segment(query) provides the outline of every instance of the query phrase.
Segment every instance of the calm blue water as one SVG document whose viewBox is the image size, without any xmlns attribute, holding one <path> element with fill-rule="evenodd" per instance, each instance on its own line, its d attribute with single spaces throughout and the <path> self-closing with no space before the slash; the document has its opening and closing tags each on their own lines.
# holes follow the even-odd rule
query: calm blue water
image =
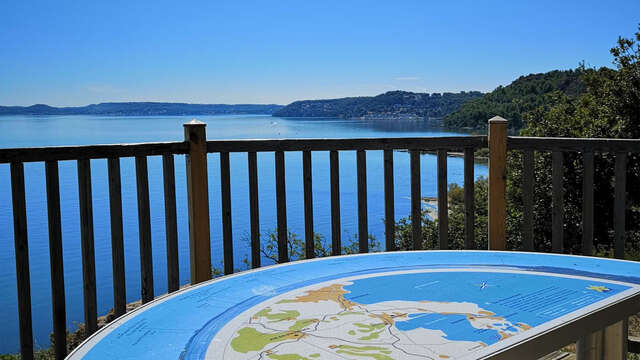
<svg viewBox="0 0 640 360">
<path fill-rule="evenodd" d="M 57 145 L 70 145 L 183 140 L 183 124 L 192 117 L 7 116 L 0 117 L 0 148 Z M 197 118 L 207 123 L 208 139 L 275 138 L 319 138 L 441 136 L 463 135 L 430 128 L 420 121 L 374 121 L 323 119 L 285 119 L 258 115 L 254 116 L 201 116 Z M 28 163 L 25 168 L 34 333 L 37 347 L 48 347 L 51 324 L 50 286 L 44 163 Z M 0 163 L 0 249 L 0 313 L 0 353 L 18 351 L 18 325 L 9 166 Z M 67 316 L 69 326 L 83 321 L 79 223 L 76 166 L 74 161 L 60 162 L 60 177 Z M 105 314 L 112 306 L 112 280 L 106 160 L 92 160 L 92 177 L 96 264 L 99 314 Z M 126 279 L 128 302 L 140 298 L 138 234 L 134 160 L 127 158 L 121 160 L 124 222 Z M 236 267 L 243 268 L 242 260 L 248 255 L 249 232 L 247 155 L 231 153 L 231 161 L 234 256 Z M 166 292 L 164 213 L 161 157 L 149 157 L 149 172 L 155 290 L 157 295 Z M 329 152 L 313 152 L 314 229 L 330 241 Z M 344 243 L 357 232 L 357 209 L 355 152 L 340 152 L 342 230 Z M 384 243 L 382 151 L 369 151 L 367 157 L 369 232 Z M 289 229 L 303 237 L 304 229 L 301 153 L 286 153 L 287 214 Z M 266 234 L 276 228 L 275 201 L 275 173 L 272 153 L 259 153 L 258 157 L 260 216 L 261 233 Z M 189 281 L 188 231 L 184 156 L 176 156 L 176 189 L 178 217 L 180 274 L 181 284 Z M 209 176 L 213 265 L 222 268 L 221 211 L 220 207 L 219 156 L 212 153 L 209 157 Z M 409 155 L 403 152 L 394 152 L 396 220 L 410 214 Z M 422 155 L 422 196 L 436 196 L 436 157 L 431 155 Z M 463 183 L 463 159 L 451 157 L 448 161 L 448 182 Z M 487 175 L 487 166 L 478 163 L 475 170 L 476 177 Z"/>
</svg>

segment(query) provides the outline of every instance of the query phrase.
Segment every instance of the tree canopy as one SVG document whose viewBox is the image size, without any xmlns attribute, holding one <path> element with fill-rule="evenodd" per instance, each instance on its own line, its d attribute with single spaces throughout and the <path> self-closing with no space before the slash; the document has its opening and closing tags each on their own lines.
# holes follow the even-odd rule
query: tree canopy
<svg viewBox="0 0 640 360">
<path fill-rule="evenodd" d="M 471 100 L 444 118 L 444 125 L 451 128 L 462 128 L 485 129 L 487 125 L 487 120 L 497 115 L 501 116 L 509 120 L 509 128 L 518 130 L 525 126 L 522 115 L 536 108 L 549 106 L 549 99 L 547 95 L 558 91 L 569 97 L 575 98 L 584 92 L 584 83 L 580 80 L 584 69 L 579 69 L 562 71 L 556 70 L 544 73 L 522 76 L 506 86 L 500 86 L 493 91 L 477 99 Z"/>
<path fill-rule="evenodd" d="M 409 117 L 432 118 L 442 117 L 456 110 L 466 102 L 481 97 L 482 93 L 476 91 L 455 93 L 416 93 L 404 91 L 392 91 L 372 97 L 352 97 L 324 100 L 311 100 L 297 101 L 290 104 L 274 113 L 274 116 L 287 117 L 316 117 L 349 118 L 373 117 L 380 118 Z"/>
<path fill-rule="evenodd" d="M 487 96 L 464 105 L 460 112 L 476 108 L 478 123 L 484 126 L 490 117 L 497 114 L 507 118 L 513 124 L 522 124 L 521 135 L 547 137 L 640 138 L 640 26 L 634 38 L 619 38 L 616 46 L 610 50 L 615 68 L 588 68 L 581 66 L 575 70 L 534 75 L 520 78 L 509 87 L 500 88 Z M 615 179 L 615 153 L 596 153 L 594 185 L 594 243 L 600 255 L 612 251 L 614 214 L 613 209 Z M 564 222 L 564 252 L 580 253 L 582 249 L 583 154 L 575 152 L 564 155 L 564 173 L 563 178 L 565 215 Z M 552 211 L 551 188 L 551 154 L 547 152 L 536 152 L 534 166 L 534 243 L 537 250 L 550 252 Z M 628 154 L 626 198 L 626 255 L 635 259 L 640 252 L 640 153 Z M 515 250 L 521 246 L 522 202 L 522 153 L 511 151 L 507 167 L 507 246 Z M 454 186 L 449 189 L 450 215 L 449 232 L 450 244 L 455 248 L 463 247 L 464 213 L 459 187 Z M 476 181 L 476 235 L 478 247 L 486 247 L 486 180 Z M 433 249 L 437 243 L 437 222 L 423 215 L 423 246 Z M 405 218 L 398 225 L 397 243 L 404 248 L 410 248 L 410 218 Z M 530 97 L 531 101 L 518 103 L 522 98 L 515 94 L 538 94 Z M 560 88 L 550 91 L 549 84 L 561 84 Z M 490 113 L 481 111 L 497 111 L 501 105 L 504 112 Z"/>
</svg>

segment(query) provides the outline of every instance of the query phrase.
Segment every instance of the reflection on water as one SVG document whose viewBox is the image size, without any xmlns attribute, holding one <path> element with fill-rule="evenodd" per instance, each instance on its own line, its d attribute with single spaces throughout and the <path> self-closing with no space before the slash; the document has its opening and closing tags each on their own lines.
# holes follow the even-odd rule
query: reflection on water
<svg viewBox="0 0 640 360">
<path fill-rule="evenodd" d="M 37 146 L 172 141 L 183 141 L 183 124 L 190 120 L 189 116 L 155 117 L 40 116 L 0 116 L 0 148 Z M 289 119 L 261 115 L 243 116 L 197 116 L 207 124 L 208 139 L 288 138 L 341 138 L 442 136 L 463 135 L 428 126 L 428 122 L 417 120 L 387 120 Z M 25 164 L 26 192 L 35 341 L 38 347 L 48 346 L 48 335 L 51 331 L 51 312 L 48 253 L 48 238 L 44 168 L 42 163 Z M 60 181 L 64 262 L 68 325 L 72 328 L 83 319 L 82 288 L 76 164 L 73 160 L 60 163 Z M 105 314 L 112 306 L 112 287 L 110 229 L 106 160 L 91 161 L 92 171 L 96 266 L 99 314 Z M 121 159 L 123 214 L 127 299 L 133 301 L 140 298 L 139 260 L 135 168 L 132 158 Z M 249 252 L 248 243 L 249 235 L 247 153 L 232 153 L 230 157 L 234 261 L 240 269 Z M 156 294 L 166 293 L 166 276 L 162 171 L 162 161 L 158 156 L 148 159 L 152 231 L 154 283 Z M 0 353 L 17 352 L 19 342 L 17 313 L 14 254 L 12 250 L 0 252 L 0 307 L 0 339 Z M 355 151 L 342 151 L 340 155 L 340 182 L 343 243 L 353 238 L 357 230 L 357 196 Z M 314 230 L 330 242 L 330 188 L 328 152 L 313 152 L 313 168 Z M 367 151 L 368 215 L 370 233 L 384 244 L 384 213 L 382 151 Z M 297 152 L 286 152 L 287 215 L 289 228 L 303 238 L 304 220 L 301 154 Z M 265 235 L 276 228 L 274 153 L 259 153 L 258 158 L 260 218 L 260 232 Z M 189 281 L 189 259 L 184 156 L 176 156 L 176 187 L 179 242 L 180 281 L 183 285 Z M 211 220 L 212 265 L 222 268 L 221 210 L 220 205 L 220 170 L 218 154 L 210 154 L 208 165 Z M 407 217 L 410 207 L 409 155 L 404 152 L 394 152 L 395 220 Z M 0 249 L 13 249 L 13 225 L 8 164 L 0 164 Z M 436 196 L 436 157 L 431 155 L 422 155 L 422 196 Z M 448 161 L 448 183 L 463 183 L 463 159 L 451 157 Z M 475 177 L 486 175 L 487 167 L 476 163 Z"/>
</svg>

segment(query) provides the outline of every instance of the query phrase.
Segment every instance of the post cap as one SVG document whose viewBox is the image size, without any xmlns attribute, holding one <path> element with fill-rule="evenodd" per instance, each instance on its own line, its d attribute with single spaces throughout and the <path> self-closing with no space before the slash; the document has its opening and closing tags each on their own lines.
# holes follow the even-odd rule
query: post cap
<svg viewBox="0 0 640 360">
<path fill-rule="evenodd" d="M 206 126 L 206 123 L 203 122 L 196 119 L 192 119 L 192 120 L 188 122 L 183 124 L 183 126 L 187 127 L 188 126 Z"/>
<path fill-rule="evenodd" d="M 507 123 L 507 120 L 499 116 L 494 116 L 493 118 L 489 119 L 488 123 Z"/>
</svg>

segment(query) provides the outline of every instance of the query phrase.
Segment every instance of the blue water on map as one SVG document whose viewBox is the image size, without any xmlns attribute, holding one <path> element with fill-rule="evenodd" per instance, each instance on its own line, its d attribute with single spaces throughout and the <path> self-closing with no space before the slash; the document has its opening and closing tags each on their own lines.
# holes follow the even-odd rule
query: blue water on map
<svg viewBox="0 0 640 360">
<path fill-rule="evenodd" d="M 0 148 L 183 140 L 183 124 L 193 118 L 189 116 L 117 117 L 93 116 L 0 116 Z M 261 115 L 237 116 L 196 116 L 207 124 L 207 138 L 212 139 L 273 138 L 328 138 L 442 136 L 466 135 L 428 127 L 425 122 L 408 120 L 376 121 L 325 119 L 285 119 Z M 48 347 L 51 328 L 51 299 L 44 163 L 26 163 L 25 168 L 33 321 L 36 347 Z M 61 161 L 60 166 L 60 181 L 65 282 L 68 326 L 73 330 L 75 322 L 83 322 L 82 280 L 80 249 L 80 233 L 76 165 L 74 161 Z M 9 164 L 0 164 L 0 250 L 0 336 L 0 353 L 18 351 L 18 324 Z M 91 160 L 92 174 L 98 313 L 105 314 L 113 305 L 110 233 L 106 160 Z M 140 299 L 140 282 L 135 167 L 133 158 L 124 158 L 121 163 L 127 301 Z M 249 252 L 248 179 L 246 153 L 231 153 L 230 158 L 234 259 L 237 268 L 244 268 L 242 261 Z M 154 284 L 156 295 L 165 293 L 167 288 L 166 276 L 162 163 L 160 157 L 150 157 L 148 161 L 151 214 Z M 383 158 L 382 151 L 368 151 L 367 156 L 367 170 L 369 232 L 384 244 Z M 355 152 L 340 152 L 341 205 L 343 245 L 357 233 L 357 204 Z M 313 152 L 313 190 L 315 231 L 330 239 L 329 152 Z M 261 233 L 265 235 L 276 228 L 274 153 L 259 153 L 258 157 L 260 220 Z M 301 153 L 286 153 L 286 178 L 288 223 L 290 230 L 303 237 L 304 229 Z M 183 285 L 189 281 L 188 231 L 184 156 L 175 156 L 180 281 Z M 212 259 L 214 266 L 222 268 L 221 211 L 218 154 L 210 154 L 208 167 L 210 196 Z M 410 212 L 409 155 L 404 152 L 394 152 L 395 191 L 395 220 L 408 216 Z M 436 196 L 436 156 L 422 155 L 422 196 Z M 448 182 L 463 183 L 463 158 L 448 158 Z M 487 175 L 486 164 L 475 164 L 476 177 Z M 271 263 L 263 258 L 263 264 Z"/>
<path fill-rule="evenodd" d="M 523 323 L 533 327 L 574 311 L 625 290 L 630 287 L 614 284 L 607 284 L 601 292 L 589 288 L 593 286 L 598 287 L 601 283 L 588 280 L 562 277 L 551 277 L 538 275 L 492 272 L 432 272 L 426 273 L 393 275 L 356 280 L 345 288 L 349 293 L 344 297 L 360 304 L 370 304 L 396 300 L 405 301 L 466 302 L 476 304 L 482 309 L 504 318 L 514 324 Z M 425 323 L 422 318 L 411 320 L 405 326 L 418 327 Z M 447 327 L 447 321 L 436 323 Z"/>
<path fill-rule="evenodd" d="M 395 326 L 402 331 L 409 331 L 417 328 L 434 329 L 440 330 L 446 335 L 445 338 L 452 341 L 459 341 L 482 342 L 488 345 L 495 343 L 501 339 L 501 337 L 497 330 L 483 329 L 475 329 L 467 319 L 466 315 L 452 314 L 422 313 L 409 315 L 410 320 L 406 321 L 396 321 Z"/>
</svg>

